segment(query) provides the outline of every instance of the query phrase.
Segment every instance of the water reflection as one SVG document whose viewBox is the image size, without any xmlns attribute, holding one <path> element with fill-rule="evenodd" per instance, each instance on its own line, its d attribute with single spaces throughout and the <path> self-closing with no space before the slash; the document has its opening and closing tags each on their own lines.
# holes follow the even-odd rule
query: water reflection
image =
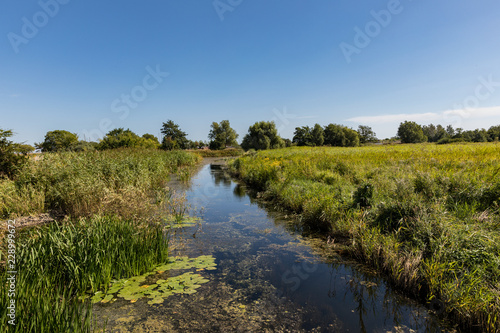
<svg viewBox="0 0 500 333">
<path fill-rule="evenodd" d="M 219 165 L 206 165 L 186 184 L 171 185 L 183 192 L 191 205 L 204 210 L 194 209 L 190 213 L 196 214 L 204 220 L 200 225 L 172 231 L 171 255 L 195 257 L 202 255 L 212 255 L 216 258 L 217 270 L 202 273 L 211 281 L 199 288 L 196 294 L 169 298 L 164 304 L 152 308 L 140 302 L 126 308 L 107 308 L 108 319 L 123 313 L 128 315 L 126 324 L 120 324 L 121 318 L 110 320 L 108 327 L 119 327 L 121 332 L 138 331 L 217 332 L 221 331 L 280 332 L 433 332 L 442 330 L 438 322 L 427 314 L 424 308 L 391 290 L 377 274 L 354 262 L 349 261 L 336 254 L 326 240 L 315 236 L 313 231 L 305 228 L 295 219 L 248 194 L 245 185 L 234 183 Z M 144 322 L 155 322 L 156 327 L 142 327 Z"/>
</svg>

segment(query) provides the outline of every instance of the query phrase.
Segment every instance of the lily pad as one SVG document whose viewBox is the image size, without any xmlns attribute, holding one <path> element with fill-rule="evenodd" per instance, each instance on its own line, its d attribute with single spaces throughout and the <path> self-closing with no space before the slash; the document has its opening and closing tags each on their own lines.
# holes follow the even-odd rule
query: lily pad
<svg viewBox="0 0 500 333">
<path fill-rule="evenodd" d="M 165 298 L 174 294 L 192 294 L 205 283 L 210 282 L 200 274 L 193 272 L 187 272 L 180 275 L 172 276 L 165 279 L 159 275 L 156 281 L 151 276 L 157 274 L 157 272 L 194 269 L 197 271 L 204 270 L 212 270 L 216 269 L 215 257 L 211 256 L 201 256 L 196 258 L 182 257 L 176 257 L 170 258 L 166 264 L 156 267 L 153 271 L 139 276 L 135 276 L 127 279 L 115 280 L 108 289 L 107 293 L 99 291 L 94 294 L 91 299 L 92 303 L 107 303 L 116 300 L 116 296 L 132 302 L 144 297 L 151 299 L 147 304 L 161 304 Z M 149 276 L 148 283 L 145 282 Z"/>
</svg>

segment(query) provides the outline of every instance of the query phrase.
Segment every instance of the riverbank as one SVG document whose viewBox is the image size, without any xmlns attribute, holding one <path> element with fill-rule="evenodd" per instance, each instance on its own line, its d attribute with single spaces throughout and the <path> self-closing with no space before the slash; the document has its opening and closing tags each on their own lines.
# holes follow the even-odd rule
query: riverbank
<svg viewBox="0 0 500 333">
<path fill-rule="evenodd" d="M 300 215 L 304 223 L 331 236 L 332 241 L 343 239 L 348 241 L 339 247 L 346 253 L 367 263 L 386 274 L 393 285 L 428 302 L 430 307 L 443 316 L 451 318 L 466 329 L 495 332 L 499 330 L 500 296 L 500 256 L 499 212 L 500 192 L 499 180 L 500 144 L 478 144 L 438 146 L 432 145 L 411 145 L 351 148 L 292 148 L 260 152 L 244 156 L 230 163 L 232 173 L 260 192 L 260 196 Z"/>
<path fill-rule="evenodd" d="M 166 185 L 171 175 L 175 174 L 184 179 L 189 177 L 190 169 L 202 159 L 198 156 L 184 152 L 167 152 L 152 150 L 125 149 L 100 152 L 46 154 L 40 161 L 30 161 L 16 176 L 14 180 L 0 179 L 0 213 L 6 225 L 0 246 L 0 281 L 9 282 L 10 288 L 0 288 L 0 314 L 1 326 L 7 332 L 90 332 L 103 327 L 93 325 L 91 302 L 82 302 L 80 298 L 108 288 L 112 280 L 140 275 L 165 262 L 168 257 L 168 241 L 165 235 L 165 220 L 177 221 L 182 218 L 185 208 L 182 201 L 172 198 L 172 193 Z"/>
</svg>

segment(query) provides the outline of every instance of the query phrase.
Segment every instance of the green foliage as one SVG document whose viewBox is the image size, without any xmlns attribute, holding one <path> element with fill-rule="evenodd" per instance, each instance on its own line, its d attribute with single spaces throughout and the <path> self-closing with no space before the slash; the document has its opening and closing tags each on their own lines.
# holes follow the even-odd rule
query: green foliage
<svg viewBox="0 0 500 333">
<path fill-rule="evenodd" d="M 78 142 L 78 143 L 72 146 L 71 150 L 77 152 L 95 151 L 99 146 L 99 144 L 95 142 L 81 141 Z"/>
<path fill-rule="evenodd" d="M 228 149 L 220 150 L 203 150 L 205 149 L 193 151 L 192 152 L 203 157 L 231 157 L 240 156 L 245 152 L 241 149 L 237 149 L 229 148 Z"/>
<path fill-rule="evenodd" d="M 72 147 L 78 143 L 78 137 L 76 134 L 63 130 L 53 130 L 55 131 L 50 131 L 46 133 L 44 141 L 35 145 L 44 152 L 48 152 L 67 151 L 72 150 Z"/>
<path fill-rule="evenodd" d="M 142 136 L 142 138 L 143 138 L 147 140 L 149 140 L 153 142 L 158 145 L 161 143 L 159 142 L 158 138 L 151 134 L 147 133 Z"/>
<path fill-rule="evenodd" d="M 189 141 L 186 137 L 187 135 L 185 132 L 181 131 L 179 125 L 175 124 L 172 120 L 167 120 L 169 121 L 163 123 L 161 130 L 163 137 L 162 141 L 161 148 L 165 150 L 184 149 L 189 148 Z"/>
<path fill-rule="evenodd" d="M 261 150 L 282 148 L 286 145 L 283 140 L 279 135 L 274 122 L 273 121 L 269 122 L 262 121 L 260 122 L 256 122 L 254 125 L 250 126 L 248 132 L 243 139 L 241 146 L 243 149 L 248 150 L 250 149 Z"/>
<path fill-rule="evenodd" d="M 295 130 L 294 135 L 292 142 L 299 146 L 322 146 L 324 143 L 324 130 L 319 124 L 315 124 L 315 125 L 312 129 L 308 126 L 297 127 Z"/>
<path fill-rule="evenodd" d="M 422 127 L 416 123 L 412 121 L 405 121 L 399 125 L 397 134 L 400 139 L 402 143 L 417 143 L 426 142 L 427 138 L 424 134 Z"/>
<path fill-rule="evenodd" d="M 21 145 L 14 143 L 8 139 L 13 136 L 13 132 L 10 130 L 4 130 L 0 129 L 0 178 L 3 176 L 12 177 L 22 166 L 26 162 L 26 158 L 24 156 L 29 148 L 24 149 Z"/>
<path fill-rule="evenodd" d="M 334 124 L 330 124 L 325 127 L 324 132 L 324 144 L 327 145 L 341 147 L 355 147 L 359 146 L 360 140 L 358 132 L 355 131 L 345 126 Z"/>
<path fill-rule="evenodd" d="M 373 197 L 373 186 L 370 184 L 363 184 L 357 188 L 353 194 L 353 203 L 358 206 L 361 207 L 369 207 L 372 205 Z"/>
<path fill-rule="evenodd" d="M 21 169 L 15 182 L 0 182 L 0 188 L 4 187 L 7 190 L 0 195 L 0 213 L 6 217 L 21 214 L 41 213 L 51 210 L 58 210 L 74 216 L 90 216 L 96 213 L 112 213 L 126 217 L 143 216 L 150 210 L 151 206 L 167 198 L 167 190 L 164 186 L 170 175 L 179 171 L 184 167 L 192 166 L 199 160 L 199 156 L 185 152 L 164 152 L 159 150 L 129 149 L 113 149 L 115 150 L 80 152 L 82 153 L 68 152 L 44 155 L 40 161 L 31 161 Z M 23 200 L 28 204 L 23 204 Z"/>
<path fill-rule="evenodd" d="M 16 241 L 17 247 L 16 252 L 17 266 L 22 268 L 17 273 L 16 318 L 16 325 L 11 332 L 91 332 L 91 308 L 80 301 L 78 297 L 88 291 L 106 290 L 113 280 L 142 274 L 167 261 L 168 248 L 162 225 L 151 223 L 138 223 L 113 217 L 92 217 L 94 218 L 52 224 L 35 230 L 23 236 L 17 234 Z M 6 327 L 8 294 L 6 288 L 0 288 L 0 311 L 2 327 Z M 6 281 L 7 274 L 6 270 L 0 270 L 1 281 Z"/>
<path fill-rule="evenodd" d="M 163 264 L 156 267 L 150 272 L 130 278 L 122 279 L 113 282 L 107 290 L 95 292 L 92 298 L 92 303 L 103 303 L 114 302 L 119 297 L 134 302 L 139 299 L 144 297 L 149 298 L 148 304 L 159 304 L 163 303 L 164 299 L 173 294 L 193 294 L 201 285 L 210 281 L 197 273 L 189 272 L 171 277 L 172 271 L 191 269 L 196 269 L 196 271 L 212 270 L 216 270 L 215 258 L 211 256 L 201 256 L 196 258 L 180 257 L 169 258 L 167 264 Z M 145 283 L 146 279 L 149 280 L 148 284 Z"/>
<path fill-rule="evenodd" d="M 424 134 L 427 138 L 429 142 L 437 142 L 444 139 L 448 138 L 450 135 L 448 134 L 449 132 L 453 133 L 452 127 L 448 127 L 446 131 L 443 126 L 438 124 L 437 126 L 431 124 L 426 126 L 422 126 L 422 130 Z"/>
<path fill-rule="evenodd" d="M 308 126 L 303 126 L 301 127 L 296 127 L 292 141 L 294 143 L 298 146 L 313 146 L 312 141 L 311 128 Z"/>
<path fill-rule="evenodd" d="M 500 181 L 500 145 L 493 143 L 462 144 L 452 145 L 417 145 L 365 146 L 360 148 L 294 147 L 245 155 L 230 163 L 230 170 L 244 181 L 261 192 L 260 196 L 301 215 L 301 221 L 316 229 L 326 231 L 333 237 L 346 240 L 347 244 L 338 246 L 344 251 L 371 264 L 385 273 L 393 284 L 413 294 L 425 293 L 429 300 L 437 300 L 443 305 L 444 313 L 467 328 L 480 327 L 482 331 L 496 332 L 500 329 L 498 291 L 500 284 Z M 446 134 L 462 134 L 461 129 Z"/>
<path fill-rule="evenodd" d="M 237 146 L 236 140 L 238 136 L 235 130 L 231 128 L 228 120 L 224 120 L 219 123 L 215 122 L 212 123 L 210 132 L 208 136 L 210 140 L 209 147 L 213 150 L 219 150 L 224 149 L 228 146 Z"/>
<path fill-rule="evenodd" d="M 150 138 L 140 137 L 129 129 L 117 128 L 107 133 L 105 137 L 101 140 L 97 146 L 97 149 L 101 150 L 123 148 L 136 148 L 140 147 L 148 149 L 154 148 L 158 148 L 158 142 Z"/>
<path fill-rule="evenodd" d="M 492 142 L 495 141 L 499 141 L 500 139 L 500 125 L 496 125 L 498 126 L 492 126 L 488 129 L 487 133 L 488 137 L 488 141 Z"/>
<path fill-rule="evenodd" d="M 35 147 L 31 146 L 32 145 L 16 143 L 14 145 L 14 152 L 19 154 L 26 155 L 35 151 Z"/>
<path fill-rule="evenodd" d="M 371 127 L 367 126 L 359 125 L 357 131 L 359 136 L 359 140 L 361 144 L 364 144 L 373 142 L 377 142 L 378 140 L 375 133 L 372 129 Z"/>
</svg>

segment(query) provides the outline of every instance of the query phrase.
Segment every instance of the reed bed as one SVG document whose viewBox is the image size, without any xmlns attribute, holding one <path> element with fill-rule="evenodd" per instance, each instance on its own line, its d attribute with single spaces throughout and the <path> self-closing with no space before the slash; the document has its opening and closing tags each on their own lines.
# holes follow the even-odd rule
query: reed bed
<svg viewBox="0 0 500 333">
<path fill-rule="evenodd" d="M 164 226 L 159 223 L 137 222 L 116 217 L 103 217 L 95 216 L 91 218 L 82 218 L 75 221 L 56 222 L 39 228 L 25 231 L 17 240 L 18 245 L 16 253 L 17 262 L 16 301 L 16 325 L 7 325 L 7 305 L 9 300 L 7 288 L 0 288 L 0 301 L 2 305 L 0 309 L 1 327 L 7 328 L 7 332 L 92 332 L 93 326 L 90 305 L 78 299 L 86 293 L 106 290 L 112 280 L 138 275 L 148 272 L 160 263 L 165 262 L 168 256 L 168 243 L 164 233 Z M 0 280 L 5 282 L 10 275 L 6 269 L 0 269 Z"/>
<path fill-rule="evenodd" d="M 500 332 L 500 143 L 483 144 L 370 146 L 357 148 L 312 148 L 298 147 L 248 154 L 230 163 L 232 172 L 281 207 L 299 213 L 306 224 L 336 239 L 349 239 L 342 247 L 343 251 L 374 266 L 384 273 L 395 286 L 427 301 L 432 309 L 445 317 L 451 318 L 466 330 Z"/>
<path fill-rule="evenodd" d="M 0 180 L 0 216 L 6 218 L 43 213 L 49 211 L 56 211 L 76 217 L 110 213 L 126 217 L 139 217 L 149 213 L 151 208 L 167 196 L 168 190 L 165 186 L 171 174 L 182 172 L 187 167 L 195 165 L 202 157 L 181 151 L 167 152 L 156 150 L 134 149 L 118 149 L 105 151 L 52 153 L 46 154 L 38 161 L 30 161 L 16 176 L 14 180 Z"/>
<path fill-rule="evenodd" d="M 15 297 L 10 296 L 8 279 L 11 275 L 6 265 L 8 250 L 7 237 L 2 237 L 0 244 L 0 327 L 5 332 L 90 332 L 103 330 L 92 322 L 92 305 L 79 299 L 83 294 L 107 289 L 112 280 L 143 274 L 166 260 L 168 255 L 168 245 L 162 220 L 185 210 L 182 202 L 174 201 L 166 184 L 172 174 L 189 177 L 189 170 L 202 158 L 193 154 L 179 151 L 169 152 L 155 150 L 122 149 L 99 152 L 63 153 L 45 154 L 38 161 L 30 161 L 15 176 L 13 180 L 0 179 L 0 214 L 4 219 L 55 211 L 67 217 L 63 220 L 39 227 L 16 229 L 16 282 Z M 8 305 L 13 298 L 16 302 L 16 325 L 8 324 Z"/>
</svg>

